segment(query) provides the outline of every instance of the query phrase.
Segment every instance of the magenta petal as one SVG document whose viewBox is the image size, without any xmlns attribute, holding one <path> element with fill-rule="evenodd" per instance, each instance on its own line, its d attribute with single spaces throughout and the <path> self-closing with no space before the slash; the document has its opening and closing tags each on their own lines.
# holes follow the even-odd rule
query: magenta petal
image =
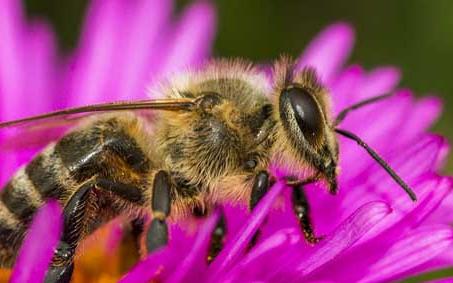
<svg viewBox="0 0 453 283">
<path fill-rule="evenodd" d="M 429 128 L 436 121 L 440 115 L 442 110 L 442 103 L 440 99 L 436 97 L 429 96 L 421 99 L 417 101 L 415 105 L 412 107 L 410 115 L 408 115 L 404 127 L 402 127 L 400 135 L 401 139 L 399 142 L 401 144 L 406 144 L 411 142 L 415 138 L 416 138 Z"/>
<path fill-rule="evenodd" d="M 390 67 L 380 67 L 373 70 L 365 76 L 360 92 L 360 96 L 357 97 L 358 100 L 368 98 L 373 96 L 391 93 L 391 92 L 397 85 L 400 79 L 401 75 L 400 71 L 395 67 L 388 66 Z"/>
<path fill-rule="evenodd" d="M 206 258 L 208 247 L 212 233 L 219 218 L 219 211 L 217 211 L 211 216 L 210 216 L 199 230 L 196 238 L 189 253 L 185 256 L 179 264 L 177 269 L 172 275 L 166 282 L 176 283 L 179 282 L 192 282 L 200 280 L 200 264 L 204 262 Z"/>
<path fill-rule="evenodd" d="M 299 274 L 300 277 L 305 276 L 339 255 L 344 252 L 356 242 L 374 226 L 391 213 L 391 209 L 386 203 L 380 202 L 372 202 L 362 206 L 325 239 L 317 246 L 315 251 L 311 252 L 308 256 L 296 262 L 292 262 L 288 263 L 290 266 L 294 264 L 292 269 Z"/>
<path fill-rule="evenodd" d="M 300 69 L 306 66 L 314 66 L 324 82 L 329 82 L 350 54 L 354 41 L 354 33 L 352 27 L 344 23 L 338 23 L 330 26 L 323 30 L 308 46 L 299 60 L 297 68 Z"/>
<path fill-rule="evenodd" d="M 446 140 L 444 137 L 431 135 L 424 137 L 420 137 L 418 141 L 394 157 L 387 160 L 390 165 L 398 172 L 398 174 L 408 182 L 410 182 L 421 176 L 430 172 L 435 172 L 440 161 L 440 160 L 444 155 L 445 149 L 449 147 Z M 378 170 L 379 166 L 373 165 L 375 173 L 370 176 L 368 180 L 370 182 L 376 184 L 376 189 L 384 191 L 390 186 L 394 186 L 394 181 L 382 170 Z M 389 191 L 389 195 L 395 195 L 396 190 Z"/>
<path fill-rule="evenodd" d="M 277 182 L 270 190 L 264 198 L 263 198 L 255 209 L 247 222 L 234 237 L 230 239 L 211 265 L 210 269 L 211 279 L 216 278 L 218 272 L 226 268 L 235 262 L 245 249 L 256 231 L 259 227 L 268 213 L 277 197 L 281 192 L 285 186 L 282 182 Z"/>
<path fill-rule="evenodd" d="M 27 102 L 29 107 L 25 107 L 28 115 L 34 115 L 43 113 L 53 108 L 55 84 L 54 83 L 56 76 L 55 68 L 56 64 L 56 46 L 54 37 L 49 26 L 45 22 L 35 21 L 28 31 L 28 38 L 27 38 L 29 50 L 26 55 L 26 63 L 27 67 L 25 71 L 26 72 L 27 82 L 24 86 L 24 92 L 27 98 Z"/>
<path fill-rule="evenodd" d="M 144 0 L 131 2 L 128 13 L 128 22 L 122 24 L 128 27 L 121 41 L 123 45 L 121 52 L 116 61 L 117 74 L 120 79 L 115 81 L 115 89 L 119 99 L 123 100 L 142 99 L 146 97 L 145 88 L 150 77 L 148 70 L 150 69 L 149 62 L 159 45 L 162 45 L 162 29 L 165 28 L 171 12 L 172 1 L 166 0 Z"/>
<path fill-rule="evenodd" d="M 419 198 L 418 205 L 414 205 L 406 196 L 402 196 L 392 201 L 393 211 L 386 219 L 373 227 L 355 246 L 355 247 L 342 257 L 334 260 L 317 273 L 316 276 L 324 278 L 323 272 L 329 270 L 329 277 L 347 278 L 347 282 L 355 282 L 358 278 L 362 278 L 367 271 L 367 268 L 380 259 L 386 257 L 387 251 L 394 243 L 398 239 L 410 234 L 413 229 L 422 223 L 425 218 L 436 209 L 441 201 L 451 189 L 451 181 L 447 178 L 435 177 L 423 184 L 423 196 Z M 359 258 L 362 259 L 353 265 L 348 264 Z"/>
<path fill-rule="evenodd" d="M 94 1 L 88 11 L 88 15 L 83 30 L 81 43 L 73 60 L 71 68 L 69 81 L 72 101 L 68 101 L 70 105 L 90 104 L 102 101 L 102 100 L 108 94 L 110 99 L 114 99 L 107 88 L 110 80 L 116 78 L 116 58 L 121 54 L 119 49 L 121 33 L 126 27 L 122 26 L 125 1 Z"/>
<path fill-rule="evenodd" d="M 335 117 L 340 111 L 356 102 L 356 94 L 360 91 L 362 83 L 364 70 L 360 66 L 354 65 L 348 67 L 335 77 L 330 87 L 333 105 L 333 112 Z"/>
<path fill-rule="evenodd" d="M 264 240 L 256 246 L 244 256 L 244 258 L 237 263 L 230 272 L 229 272 L 223 277 L 230 280 L 247 281 L 258 278 L 263 275 L 268 277 L 270 270 L 266 270 L 272 268 L 273 264 L 277 264 L 283 257 L 286 262 L 291 255 L 285 253 L 297 253 L 297 250 L 300 249 L 301 243 L 301 237 L 302 235 L 299 228 L 289 228 L 287 229 L 277 230 L 275 233 Z"/>
<path fill-rule="evenodd" d="M 198 63 L 208 55 L 209 55 L 211 44 L 214 38 L 215 30 L 215 15 L 214 8 L 210 3 L 202 1 L 198 1 L 186 10 L 180 22 L 177 26 L 166 55 L 160 72 L 165 75 L 191 65 Z"/>
<path fill-rule="evenodd" d="M 373 282 L 388 281 L 388 280 L 428 261 L 436 256 L 453 244 L 453 231 L 450 227 L 444 226 L 440 227 L 434 226 L 425 226 L 410 232 L 409 236 L 397 242 L 386 252 L 385 257 L 380 258 L 376 263 L 369 266 L 368 271 L 363 280 L 367 282 Z"/>
<path fill-rule="evenodd" d="M 25 238 L 14 266 L 10 282 L 14 283 L 27 282 L 42 282 L 59 241 L 62 228 L 62 224 L 61 209 L 59 205 L 56 201 L 50 201 L 37 212 Z"/>
</svg>

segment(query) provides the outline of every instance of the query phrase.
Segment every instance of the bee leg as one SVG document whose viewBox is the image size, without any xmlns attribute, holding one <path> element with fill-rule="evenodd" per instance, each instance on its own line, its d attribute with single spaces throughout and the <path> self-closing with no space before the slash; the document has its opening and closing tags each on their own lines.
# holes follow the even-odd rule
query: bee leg
<svg viewBox="0 0 453 283">
<path fill-rule="evenodd" d="M 300 226 L 303 232 L 305 238 L 307 242 L 311 244 L 315 244 L 319 242 L 323 237 L 316 237 L 314 233 L 309 213 L 310 213 L 309 204 L 306 197 L 302 183 L 293 187 L 292 195 L 292 199 L 293 209 L 297 217 Z"/>
<path fill-rule="evenodd" d="M 249 204 L 250 210 L 253 210 L 259 202 L 265 195 L 268 191 L 269 187 L 269 174 L 265 171 L 260 171 L 255 177 L 254 182 L 251 193 L 250 202 Z M 260 234 L 260 230 L 257 230 L 251 240 L 249 244 L 248 249 L 251 249 L 256 243 L 258 239 Z"/>
<path fill-rule="evenodd" d="M 51 265 L 46 275 L 45 281 L 46 283 L 57 282 L 69 282 L 71 278 L 74 267 L 73 259 L 77 245 L 80 239 L 85 222 L 85 214 L 89 196 L 93 184 L 86 184 L 76 191 L 67 204 L 63 211 L 64 221 L 63 232 L 62 237 L 54 255 Z"/>
<path fill-rule="evenodd" d="M 138 250 L 140 247 L 140 238 L 144 230 L 145 219 L 142 217 L 137 217 L 131 221 L 131 233 L 134 240 L 134 242 Z"/>
<path fill-rule="evenodd" d="M 145 239 L 147 252 L 149 253 L 167 244 L 168 240 L 168 228 L 166 220 L 170 212 L 171 201 L 170 190 L 171 187 L 169 174 L 165 171 L 161 170 L 156 174 L 154 178 L 152 198 L 152 207 L 153 218 L 150 225 L 147 230 Z"/>
<path fill-rule="evenodd" d="M 226 232 L 227 232 L 226 221 L 226 220 L 224 215 L 222 211 L 221 215 L 211 236 L 211 241 L 208 253 L 207 259 L 208 263 L 211 263 L 220 252 L 222 250 L 224 243 Z"/>
</svg>

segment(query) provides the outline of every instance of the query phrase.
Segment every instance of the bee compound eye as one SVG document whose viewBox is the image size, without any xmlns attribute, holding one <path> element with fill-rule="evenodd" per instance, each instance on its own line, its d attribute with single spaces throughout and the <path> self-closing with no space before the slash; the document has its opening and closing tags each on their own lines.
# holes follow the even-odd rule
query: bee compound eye
<svg viewBox="0 0 453 283">
<path fill-rule="evenodd" d="M 314 97 L 310 94 L 308 90 L 299 87 L 295 87 L 285 91 L 282 95 L 285 95 L 289 101 L 291 107 L 298 126 L 303 134 L 305 138 L 310 144 L 314 144 L 321 137 L 323 133 L 323 117 L 319 106 L 317 102 Z"/>
</svg>

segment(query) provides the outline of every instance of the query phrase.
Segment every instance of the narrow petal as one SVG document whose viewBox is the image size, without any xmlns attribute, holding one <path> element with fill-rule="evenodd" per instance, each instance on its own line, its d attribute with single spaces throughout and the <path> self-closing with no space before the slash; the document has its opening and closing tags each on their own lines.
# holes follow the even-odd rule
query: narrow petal
<svg viewBox="0 0 453 283">
<path fill-rule="evenodd" d="M 56 201 L 51 201 L 41 208 L 36 215 L 30 228 L 25 238 L 14 267 L 10 282 L 14 283 L 25 282 L 43 282 L 44 277 L 59 241 L 62 228 L 62 224 L 61 209 L 59 205 Z"/>
<path fill-rule="evenodd" d="M 224 275 L 227 280 L 238 281 L 251 281 L 261 277 L 266 277 L 274 264 L 278 264 L 281 255 L 286 253 L 289 251 L 294 251 L 301 247 L 301 233 L 299 228 L 288 228 L 275 231 L 273 235 L 264 240 L 247 253 L 242 260 L 237 263 L 231 271 Z"/>
<path fill-rule="evenodd" d="M 398 275 L 404 274 L 405 272 L 426 262 L 433 258 L 442 252 L 447 248 L 453 244 L 453 231 L 450 227 L 444 226 L 438 227 L 434 226 L 425 226 L 410 232 L 409 236 L 397 242 L 386 252 L 385 256 L 380 258 L 377 262 L 368 267 L 368 272 L 360 282 L 394 281 Z"/>
<path fill-rule="evenodd" d="M 448 148 L 448 143 L 444 137 L 433 135 L 428 135 L 424 137 L 421 137 L 417 143 L 396 155 L 388 158 L 387 161 L 406 182 L 414 181 L 419 177 L 430 172 L 436 172 L 439 159 L 443 157 L 446 148 Z M 373 168 L 370 172 L 376 172 L 369 176 L 368 182 L 376 184 L 375 188 L 384 192 L 389 187 L 394 185 L 394 181 L 381 169 L 374 163 Z M 392 193 L 397 191 L 395 190 L 389 191 L 389 195 L 396 195 Z M 399 193 L 403 193 L 401 189 Z"/>
<path fill-rule="evenodd" d="M 337 23 L 328 27 L 319 34 L 308 46 L 299 60 L 297 69 L 301 69 L 305 66 L 314 66 L 324 82 L 330 82 L 333 76 L 343 64 L 346 60 L 350 53 L 354 42 L 354 31 L 350 25 L 343 23 Z"/>
<path fill-rule="evenodd" d="M 412 98 L 408 92 L 398 92 L 395 96 L 390 99 L 386 100 L 356 111 L 340 126 L 349 130 L 358 135 L 385 158 L 385 154 L 391 150 L 396 150 L 392 137 L 399 134 L 400 128 L 403 127 L 402 122 L 410 111 L 412 104 Z M 371 164 L 376 163 L 370 158 L 359 157 L 359 155 L 363 156 L 364 151 L 354 143 L 347 141 L 342 148 L 343 149 L 341 162 L 345 162 L 345 164 L 352 164 L 354 161 L 354 166 L 348 170 L 348 174 L 354 176 L 362 172 Z M 367 120 L 373 121 L 371 126 L 367 123 L 359 122 Z M 384 116 L 382 108 L 385 111 Z"/>
<path fill-rule="evenodd" d="M 210 270 L 210 279 L 216 278 L 218 272 L 227 268 L 233 263 L 238 260 L 238 258 L 246 248 L 256 231 L 264 220 L 278 195 L 279 195 L 285 186 L 282 182 L 277 182 L 270 190 L 254 210 L 248 221 L 235 236 L 228 241 L 223 249 L 211 265 Z"/>
<path fill-rule="evenodd" d="M 439 117 L 442 111 L 442 104 L 441 100 L 437 97 L 431 96 L 427 96 L 418 100 L 416 104 L 412 108 L 410 114 L 406 117 L 404 127 L 399 128 L 401 131 L 399 135 L 398 142 L 399 144 L 404 145 L 410 142 L 419 136 L 429 128 Z"/>
<path fill-rule="evenodd" d="M 364 72 L 362 68 L 357 65 L 350 66 L 342 71 L 339 75 L 335 77 L 330 87 L 333 106 L 333 112 L 336 116 L 340 111 L 356 102 L 355 98 L 360 90 L 362 83 Z"/>
<path fill-rule="evenodd" d="M 172 283 L 183 282 L 193 282 L 199 280 L 201 280 L 200 275 L 200 264 L 205 263 L 209 243 L 211 239 L 210 238 L 214 229 L 219 218 L 219 211 L 217 211 L 212 215 L 210 216 L 199 230 L 196 238 L 193 244 L 191 249 L 178 266 L 178 268 L 171 276 L 167 281 Z"/>
<path fill-rule="evenodd" d="M 132 4 L 129 13 L 129 21 L 124 24 L 128 26 L 128 31 L 123 37 L 122 42 L 124 46 L 117 58 L 116 63 L 118 69 L 118 75 L 121 79 L 116 81 L 116 90 L 119 96 L 115 99 L 124 99 L 131 100 L 146 97 L 145 88 L 150 77 L 149 71 L 150 67 L 150 61 L 155 51 L 163 43 L 159 41 L 162 39 L 161 34 L 169 19 L 172 5 L 172 1 L 166 0 L 146 0 L 144 1 L 137 1 Z"/>
<path fill-rule="evenodd" d="M 416 203 L 412 202 L 407 195 L 401 192 L 401 188 L 395 184 L 391 187 L 386 187 L 389 193 L 383 191 L 379 193 L 381 199 L 384 199 L 391 203 L 394 212 L 383 222 L 375 226 L 363 240 L 369 240 L 368 237 L 373 237 L 383 233 L 387 229 L 398 226 L 400 228 L 395 228 L 397 232 L 401 233 L 405 229 L 409 229 L 397 224 L 404 218 L 406 223 L 409 227 L 417 225 L 422 221 L 436 209 L 437 209 L 442 201 L 452 191 L 452 184 L 450 178 L 439 177 L 433 174 L 425 176 L 417 182 L 414 186 L 418 199 Z M 348 197 L 345 198 L 342 203 L 343 208 L 341 213 L 346 213 L 350 212 L 350 207 L 361 201 L 376 199 L 372 194 L 364 194 L 365 189 L 363 186 L 358 188 L 353 192 L 349 193 Z"/>
<path fill-rule="evenodd" d="M 79 46 L 75 56 L 72 60 L 68 75 L 69 90 L 71 96 L 68 102 L 70 106 L 100 102 L 107 95 L 110 100 L 114 99 L 115 93 L 109 93 L 107 87 L 112 78 L 116 78 L 116 64 L 115 57 L 121 54 L 117 48 L 120 44 L 121 39 L 120 36 L 122 30 L 127 29 L 123 25 L 122 14 L 126 11 L 125 6 L 125 1 L 94 1 L 88 10 L 88 15 L 83 30 L 81 38 L 81 45 Z"/>
<path fill-rule="evenodd" d="M 2 4 L 0 11 L 0 36 L 1 40 L 0 49 L 0 120 L 4 121 L 20 117 L 26 116 L 27 112 L 27 107 L 23 107 L 24 91 L 23 86 L 26 85 L 26 78 L 24 74 L 27 68 L 24 56 L 27 52 L 23 49 L 26 48 L 24 25 L 24 15 L 22 14 L 21 1 L 5 0 Z M 2 165 L 2 169 L 0 172 L 0 184 L 4 183 L 11 173 L 19 164 L 19 156 L 13 153 L 7 157 L 0 157 L 0 161 Z M 5 134 L 5 129 L 0 135 L 1 139 Z"/>
<path fill-rule="evenodd" d="M 164 60 L 160 69 L 160 73 L 163 75 L 176 71 L 182 67 L 189 66 L 198 63 L 209 55 L 211 44 L 214 38 L 215 30 L 215 13 L 214 8 L 210 3 L 202 1 L 198 1 L 187 9 L 184 13 L 174 32 L 172 39 L 164 58 L 159 58 Z"/>
<path fill-rule="evenodd" d="M 23 107 L 23 87 L 26 83 L 25 71 L 26 69 L 26 61 L 24 57 L 27 53 L 25 49 L 27 46 L 25 39 L 25 33 L 23 24 L 24 20 L 20 3 L 17 1 L 7 0 L 2 2 L 2 7 L 0 10 L 0 37 L 2 40 L 0 46 L 0 118 L 4 120 L 12 119 L 23 116 L 23 111 L 28 107 Z"/>
<path fill-rule="evenodd" d="M 400 80 L 401 76 L 401 72 L 398 68 L 391 66 L 385 67 L 379 67 L 374 69 L 366 75 L 361 87 L 360 96 L 356 99 L 360 100 L 379 95 L 387 94 L 391 93 L 398 84 Z"/>
<path fill-rule="evenodd" d="M 419 200 L 418 206 L 407 200 L 404 202 L 403 197 L 392 202 L 393 211 L 385 220 L 372 227 L 367 234 L 358 241 L 354 248 L 340 258 L 334 260 L 317 272 L 315 278 L 323 278 L 327 275 L 322 274 L 328 271 L 328 277 L 339 278 L 346 278 L 346 282 L 355 282 L 358 278 L 362 278 L 367 271 L 369 266 L 385 257 L 387 252 L 397 239 L 401 239 L 412 233 L 413 229 L 422 223 L 438 206 L 446 195 L 451 191 L 450 182 L 448 178 L 438 178 L 423 185 L 427 195 Z M 353 265 L 349 264 L 354 261 Z"/>
<path fill-rule="evenodd" d="M 391 212 L 390 206 L 382 202 L 372 202 L 362 206 L 352 215 L 347 219 L 334 231 L 315 248 L 315 250 L 303 258 L 294 262 L 287 263 L 287 266 L 291 266 L 292 272 L 297 272 L 298 276 L 302 277 L 307 275 L 339 255 L 343 253 L 363 236 L 375 225 L 388 216 Z"/>
<path fill-rule="evenodd" d="M 45 22 L 35 21 L 30 27 L 27 33 L 27 41 L 29 50 L 26 54 L 26 63 L 27 67 L 25 71 L 25 75 L 28 83 L 24 85 L 24 92 L 27 102 L 30 107 L 21 107 L 26 109 L 26 115 L 34 115 L 43 113 L 48 111 L 55 110 L 53 102 L 57 99 L 54 95 L 56 74 L 56 43 L 50 27 Z"/>
</svg>

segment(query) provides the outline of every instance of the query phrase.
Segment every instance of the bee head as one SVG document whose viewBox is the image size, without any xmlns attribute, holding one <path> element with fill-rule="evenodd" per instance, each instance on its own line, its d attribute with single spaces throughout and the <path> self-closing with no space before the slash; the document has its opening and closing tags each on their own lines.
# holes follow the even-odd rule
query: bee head
<svg viewBox="0 0 453 283">
<path fill-rule="evenodd" d="M 326 180 L 332 193 L 335 193 L 337 188 L 336 180 L 338 157 L 338 147 L 334 132 L 331 126 L 330 113 L 327 90 L 321 85 L 313 68 L 305 68 L 280 87 L 278 91 L 278 110 L 276 114 L 280 125 L 279 134 L 278 136 L 280 140 L 277 144 L 284 162 L 292 162 L 296 164 L 295 168 L 302 166 L 307 166 L 312 169 L 312 173 L 318 177 Z"/>
</svg>

